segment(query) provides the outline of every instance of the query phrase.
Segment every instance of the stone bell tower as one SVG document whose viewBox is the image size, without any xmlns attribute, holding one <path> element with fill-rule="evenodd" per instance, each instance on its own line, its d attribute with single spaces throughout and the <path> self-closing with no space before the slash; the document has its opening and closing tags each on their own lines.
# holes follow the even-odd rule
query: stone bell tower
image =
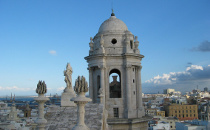
<svg viewBox="0 0 210 130">
<path fill-rule="evenodd" d="M 89 44 L 90 48 L 89 52 L 89 56 L 85 57 L 88 63 L 89 75 L 89 90 L 90 96 L 95 104 L 99 102 L 99 89 L 102 88 L 104 97 L 102 101 L 105 107 L 108 112 L 108 118 L 114 119 L 117 118 L 127 119 L 134 118 L 140 118 L 145 115 L 144 113 L 144 109 L 142 105 L 142 97 L 141 74 L 142 65 L 141 67 L 141 61 L 144 56 L 140 54 L 140 52 L 138 48 L 139 44 L 138 38 L 131 33 L 128 29 L 125 23 L 116 17 L 114 13 L 112 13 L 110 18 L 103 22 L 94 38 L 90 38 L 90 42 Z"/>
</svg>

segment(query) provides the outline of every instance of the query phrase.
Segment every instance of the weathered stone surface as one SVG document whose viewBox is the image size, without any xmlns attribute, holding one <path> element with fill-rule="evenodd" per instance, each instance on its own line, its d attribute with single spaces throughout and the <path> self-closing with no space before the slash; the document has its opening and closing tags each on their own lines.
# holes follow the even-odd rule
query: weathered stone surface
<svg viewBox="0 0 210 130">
<path fill-rule="evenodd" d="M 65 107 L 55 106 L 56 105 L 52 106 L 48 109 L 46 115 L 45 113 L 45 117 L 47 120 L 48 121 L 45 128 L 47 130 L 71 130 L 77 123 L 77 107 Z M 103 112 L 103 108 L 101 104 L 97 104 L 87 103 L 85 107 L 85 123 L 90 129 L 91 130 L 101 130 L 102 128 L 102 123 L 103 121 L 102 116 Z"/>
</svg>

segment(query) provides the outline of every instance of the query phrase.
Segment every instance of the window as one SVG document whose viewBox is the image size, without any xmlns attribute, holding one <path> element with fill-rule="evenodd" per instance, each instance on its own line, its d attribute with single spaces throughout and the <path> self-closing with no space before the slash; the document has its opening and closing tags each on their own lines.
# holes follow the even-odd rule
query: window
<svg viewBox="0 0 210 130">
<path fill-rule="evenodd" d="M 100 76 L 98 74 L 97 79 L 97 90 L 99 96 L 100 83 Z"/>
<path fill-rule="evenodd" d="M 130 44 L 130 48 L 133 49 L 133 41 L 131 39 Z"/>
<path fill-rule="evenodd" d="M 116 44 L 117 42 L 117 41 L 114 37 L 111 42 L 113 43 L 111 44 Z"/>
<path fill-rule="evenodd" d="M 114 113 L 114 117 L 119 117 L 119 109 L 117 108 L 113 108 Z"/>
</svg>

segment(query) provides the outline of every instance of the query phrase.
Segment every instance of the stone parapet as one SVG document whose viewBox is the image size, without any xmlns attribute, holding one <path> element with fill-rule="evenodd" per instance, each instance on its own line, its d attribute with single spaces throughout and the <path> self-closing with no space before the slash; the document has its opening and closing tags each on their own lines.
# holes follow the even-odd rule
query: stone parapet
<svg viewBox="0 0 210 130">
<path fill-rule="evenodd" d="M 77 123 L 77 107 L 65 107 L 55 106 L 55 105 L 48 108 L 46 115 L 45 113 L 45 117 L 47 120 L 48 121 L 45 128 L 47 130 L 71 130 Z M 90 129 L 91 130 L 102 130 L 103 120 L 103 112 L 104 114 L 103 105 L 101 104 L 97 104 L 87 103 L 85 107 L 85 123 Z"/>
</svg>

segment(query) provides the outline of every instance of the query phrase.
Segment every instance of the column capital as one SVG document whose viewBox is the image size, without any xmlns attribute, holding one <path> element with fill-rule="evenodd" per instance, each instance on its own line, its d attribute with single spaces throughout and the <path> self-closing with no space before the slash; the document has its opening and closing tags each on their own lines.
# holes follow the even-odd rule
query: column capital
<svg viewBox="0 0 210 130">
<path fill-rule="evenodd" d="M 131 69 L 132 65 L 133 64 L 126 64 L 124 67 L 127 69 Z"/>
<path fill-rule="evenodd" d="M 143 66 L 139 65 L 136 67 L 141 70 L 143 68 L 141 67 Z"/>
<path fill-rule="evenodd" d="M 102 69 L 106 69 L 106 66 L 104 65 L 98 65 L 98 68 Z"/>
</svg>

